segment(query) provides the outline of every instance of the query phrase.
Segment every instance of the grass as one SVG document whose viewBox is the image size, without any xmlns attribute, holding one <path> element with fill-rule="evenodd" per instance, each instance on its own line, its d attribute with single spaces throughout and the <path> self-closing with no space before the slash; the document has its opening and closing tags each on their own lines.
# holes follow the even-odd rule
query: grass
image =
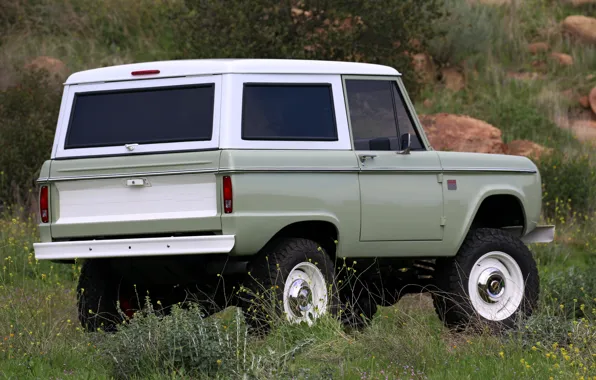
<svg viewBox="0 0 596 380">
<path fill-rule="evenodd" d="M 442 326 L 427 295 L 408 296 L 394 306 L 381 308 L 368 327 L 360 331 L 346 330 L 332 318 L 324 318 L 312 327 L 280 324 L 264 339 L 248 336 L 237 309 L 229 308 L 202 321 L 196 310 L 181 310 L 160 321 L 151 311 L 132 320 L 114 335 L 84 333 L 78 325 L 75 288 L 80 265 L 61 265 L 35 261 L 31 245 L 38 239 L 34 220 L 21 210 L 10 210 L 0 221 L 0 378 L 15 379 L 40 378 L 139 378 L 160 379 L 193 378 L 253 378 L 440 379 L 492 378 L 517 379 L 596 379 L 596 282 L 593 272 L 596 267 L 596 204 L 594 167 L 595 148 L 578 142 L 571 133 L 556 124 L 581 112 L 576 102 L 561 95 L 568 88 L 584 96 L 596 83 L 596 47 L 576 43 L 561 34 L 560 21 L 570 14 L 596 15 L 594 6 L 574 8 L 558 0 L 530 0 L 514 2 L 512 7 L 471 6 L 465 0 L 445 0 L 452 16 L 435 26 L 447 35 L 429 42 L 429 51 L 440 64 L 460 67 L 466 79 L 466 89 L 453 94 L 438 83 L 428 84 L 416 98 L 416 107 L 419 113 L 445 112 L 466 114 L 486 121 L 503 130 L 503 140 L 528 139 L 553 148 L 562 155 L 540 164 L 545 183 L 545 222 L 557 224 L 557 241 L 553 244 L 532 247 L 539 266 L 542 286 L 540 306 L 534 317 L 513 334 L 501 337 L 488 335 L 450 332 Z M 65 0 L 0 1 L 0 87 L 13 82 L 17 69 L 35 56 L 48 55 L 62 59 L 71 72 L 96 67 L 132 62 L 176 58 L 179 54 L 173 32 L 178 15 L 187 11 L 182 0 L 108 0 L 100 2 Z M 569 67 L 558 66 L 545 54 L 532 55 L 525 50 L 529 42 L 545 41 L 555 51 L 572 55 L 575 63 Z M 521 81 L 510 78 L 510 72 L 538 72 L 540 79 Z M 203 350 L 203 345 L 214 343 L 213 349 Z M 431 106 L 423 105 L 425 98 L 433 101 Z"/>
<path fill-rule="evenodd" d="M 0 219 L 0 260 L 3 264 L 0 279 L 0 378 L 238 378 L 245 375 L 249 378 L 436 379 L 482 378 L 527 379 L 543 378 L 568 379 L 592 379 L 596 374 L 596 281 L 591 273 L 596 263 L 594 236 L 576 235 L 588 239 L 589 245 L 578 248 L 563 242 L 533 247 L 539 264 L 542 282 L 540 310 L 528 323 L 512 334 L 501 336 L 451 332 L 442 326 L 427 295 L 409 295 L 393 306 L 380 308 L 369 326 L 361 330 L 344 329 L 334 318 L 324 318 L 313 326 L 280 324 L 264 339 L 248 335 L 239 309 L 229 308 L 204 320 L 196 310 L 178 310 L 162 321 L 151 311 L 133 318 L 117 334 L 84 333 L 77 323 L 75 285 L 80 265 L 61 265 L 35 261 L 30 248 L 37 238 L 34 219 L 20 217 Z M 564 236 L 576 226 L 572 224 L 561 228 Z"/>
</svg>

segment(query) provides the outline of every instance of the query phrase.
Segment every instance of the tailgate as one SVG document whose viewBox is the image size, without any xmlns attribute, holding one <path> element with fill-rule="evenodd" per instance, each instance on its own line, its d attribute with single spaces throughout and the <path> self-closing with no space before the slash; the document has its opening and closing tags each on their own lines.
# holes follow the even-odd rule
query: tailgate
<svg viewBox="0 0 596 380">
<path fill-rule="evenodd" d="M 53 238 L 104 237 L 151 235 L 175 235 L 183 233 L 197 233 L 221 230 L 216 174 L 218 168 L 220 150 L 211 151 L 156 154 L 148 155 L 71 159 L 52 161 L 49 180 L 51 184 L 51 234 Z"/>
</svg>

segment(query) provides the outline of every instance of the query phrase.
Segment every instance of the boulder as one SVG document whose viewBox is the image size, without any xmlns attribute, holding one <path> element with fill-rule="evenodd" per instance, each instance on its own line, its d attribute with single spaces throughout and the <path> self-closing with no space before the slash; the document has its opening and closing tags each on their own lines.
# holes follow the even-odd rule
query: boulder
<svg viewBox="0 0 596 380">
<path fill-rule="evenodd" d="M 56 76 L 61 79 L 65 79 L 68 74 L 68 70 L 65 64 L 59 59 L 47 56 L 39 56 L 31 60 L 23 67 L 28 70 L 44 70 L 48 71 L 51 75 Z"/>
<path fill-rule="evenodd" d="M 447 89 L 456 92 L 462 90 L 465 86 L 465 81 L 464 77 L 457 69 L 453 68 L 445 68 L 441 70 L 442 78 L 444 84 Z"/>
<path fill-rule="evenodd" d="M 547 148 L 541 145 L 528 140 L 515 140 L 510 142 L 507 146 L 506 150 L 508 154 L 513 155 L 517 155 L 538 159 L 545 154 L 549 154 L 552 152 L 552 148 Z"/>
<path fill-rule="evenodd" d="M 548 43 L 544 42 L 537 42 L 533 43 L 528 44 L 528 51 L 532 54 L 536 54 L 541 52 L 545 52 L 549 50 L 549 46 Z"/>
<path fill-rule="evenodd" d="M 567 54 L 555 52 L 554 52 L 550 54 L 550 57 L 556 61 L 558 63 L 565 66 L 569 66 L 573 65 L 574 61 L 572 56 Z"/>
<path fill-rule="evenodd" d="M 579 15 L 572 15 L 565 18 L 562 24 L 563 29 L 567 32 L 575 36 L 580 40 L 584 42 L 596 45 L 596 18 Z"/>
<path fill-rule="evenodd" d="M 590 106 L 595 115 L 596 113 L 596 87 L 594 87 L 590 92 L 588 98 Z"/>
<path fill-rule="evenodd" d="M 429 108 L 431 108 L 434 104 L 435 103 L 431 100 L 427 98 L 423 102 L 424 107 Z"/>
<path fill-rule="evenodd" d="M 576 120 L 571 124 L 571 128 L 572 132 L 577 139 L 583 142 L 591 143 L 596 144 L 596 121 L 590 120 Z"/>
<path fill-rule="evenodd" d="M 464 115 L 458 115 L 443 113 L 429 115 L 420 115 L 420 120 L 427 136 L 433 148 L 437 150 L 467 152 L 490 153 L 496 153 L 501 154 L 505 153 L 505 145 L 502 140 L 502 135 L 499 129 L 483 121 Z"/>
<path fill-rule="evenodd" d="M 436 74 L 436 68 L 432 60 L 428 54 L 424 53 L 417 53 L 412 56 L 412 64 L 415 71 L 420 76 L 422 81 L 426 83 L 430 83 L 434 82 Z"/>
</svg>

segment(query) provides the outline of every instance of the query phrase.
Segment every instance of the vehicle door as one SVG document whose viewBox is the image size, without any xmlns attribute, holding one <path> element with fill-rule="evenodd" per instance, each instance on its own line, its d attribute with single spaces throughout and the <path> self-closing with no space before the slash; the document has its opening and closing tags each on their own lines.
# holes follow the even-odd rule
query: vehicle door
<svg viewBox="0 0 596 380">
<path fill-rule="evenodd" d="M 441 241 L 443 236 L 443 203 L 441 166 L 437 152 L 428 149 L 428 145 L 412 115 L 414 111 L 399 77 L 344 76 L 344 82 L 352 139 L 360 167 L 359 182 L 361 197 L 361 210 L 360 241 Z"/>
</svg>

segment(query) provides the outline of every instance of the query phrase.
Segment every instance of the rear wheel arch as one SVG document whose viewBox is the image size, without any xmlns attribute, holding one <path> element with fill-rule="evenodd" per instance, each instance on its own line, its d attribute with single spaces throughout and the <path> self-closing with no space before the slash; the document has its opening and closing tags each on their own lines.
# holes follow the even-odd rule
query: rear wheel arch
<svg viewBox="0 0 596 380">
<path fill-rule="evenodd" d="M 266 245 L 281 238 L 302 238 L 314 241 L 321 245 L 324 249 L 333 261 L 336 258 L 337 248 L 337 243 L 339 240 L 339 230 L 336 224 L 328 221 L 318 220 L 309 220 L 305 221 L 295 222 L 285 226 L 281 229 L 270 239 Z"/>
</svg>

